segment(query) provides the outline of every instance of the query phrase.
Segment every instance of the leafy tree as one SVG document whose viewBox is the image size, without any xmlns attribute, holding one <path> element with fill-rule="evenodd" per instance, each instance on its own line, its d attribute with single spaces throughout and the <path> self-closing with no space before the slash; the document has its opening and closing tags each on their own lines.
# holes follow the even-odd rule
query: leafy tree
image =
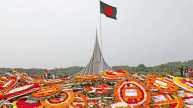
<svg viewBox="0 0 193 108">
<path fill-rule="evenodd" d="M 139 64 L 136 69 L 138 71 L 145 71 L 146 73 L 146 66 L 143 64 Z"/>
</svg>

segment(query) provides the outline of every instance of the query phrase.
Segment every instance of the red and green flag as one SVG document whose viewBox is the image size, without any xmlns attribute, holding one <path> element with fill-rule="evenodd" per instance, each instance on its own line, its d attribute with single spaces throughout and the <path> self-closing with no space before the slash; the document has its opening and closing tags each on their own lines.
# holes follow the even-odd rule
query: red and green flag
<svg viewBox="0 0 193 108">
<path fill-rule="evenodd" d="M 117 19 L 116 16 L 117 15 L 117 11 L 116 7 L 109 5 L 101 1 L 100 2 L 100 13 L 104 14 L 105 16 L 113 19 Z"/>
</svg>

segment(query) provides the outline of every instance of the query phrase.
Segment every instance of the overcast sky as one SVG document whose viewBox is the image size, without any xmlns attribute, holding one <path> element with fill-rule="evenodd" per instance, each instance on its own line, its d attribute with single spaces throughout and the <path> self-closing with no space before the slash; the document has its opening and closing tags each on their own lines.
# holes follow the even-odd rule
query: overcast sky
<svg viewBox="0 0 193 108">
<path fill-rule="evenodd" d="M 24 67 L 28 68 L 35 67 L 51 68 L 56 67 L 64 67 L 76 65 L 80 65 L 83 66 L 87 64 L 89 60 L 93 50 L 96 28 L 98 28 L 99 18 L 99 4 L 98 0 L 0 0 L 0 67 Z M 105 58 L 109 65 L 137 65 L 143 63 L 147 65 L 155 65 L 166 62 L 193 59 L 193 0 L 104 0 L 104 2 L 117 7 L 118 12 L 117 16 L 117 20 L 110 19 L 102 15 L 102 38 L 103 42 L 102 49 Z"/>
</svg>

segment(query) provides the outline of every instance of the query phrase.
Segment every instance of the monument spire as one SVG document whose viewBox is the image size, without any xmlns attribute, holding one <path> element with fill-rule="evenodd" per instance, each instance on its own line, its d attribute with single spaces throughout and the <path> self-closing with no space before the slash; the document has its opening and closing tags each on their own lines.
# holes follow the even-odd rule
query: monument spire
<svg viewBox="0 0 193 108">
<path fill-rule="evenodd" d="M 90 74 L 97 74 L 101 71 L 108 69 L 110 69 L 110 68 L 106 62 L 105 61 L 101 51 L 99 43 L 97 31 L 96 33 L 96 37 L 95 44 L 92 57 L 91 58 L 89 62 L 86 66 L 81 72 L 81 75 Z"/>
</svg>

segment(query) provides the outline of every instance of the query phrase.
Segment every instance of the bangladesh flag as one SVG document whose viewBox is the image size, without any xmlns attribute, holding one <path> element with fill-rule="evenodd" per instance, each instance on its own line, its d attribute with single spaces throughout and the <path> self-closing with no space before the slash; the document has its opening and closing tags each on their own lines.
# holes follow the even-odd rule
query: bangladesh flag
<svg viewBox="0 0 193 108">
<path fill-rule="evenodd" d="M 113 19 L 118 19 L 116 17 L 117 11 L 116 7 L 114 7 L 105 3 L 101 1 L 100 2 L 100 12 L 105 15 L 105 16 Z"/>
</svg>

